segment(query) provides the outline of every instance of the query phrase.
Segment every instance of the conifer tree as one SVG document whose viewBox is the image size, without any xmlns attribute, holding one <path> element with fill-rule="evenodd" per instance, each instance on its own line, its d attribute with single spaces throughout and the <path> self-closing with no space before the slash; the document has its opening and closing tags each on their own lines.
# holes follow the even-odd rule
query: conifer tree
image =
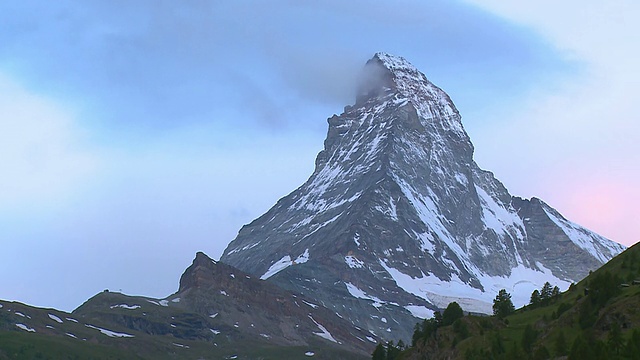
<svg viewBox="0 0 640 360">
<path fill-rule="evenodd" d="M 540 295 L 540 293 L 537 289 L 533 291 L 530 298 L 530 303 L 529 303 L 532 307 L 536 307 L 540 304 L 541 300 Z"/>
<path fill-rule="evenodd" d="M 372 354 L 372 360 L 386 360 L 387 356 L 387 354 L 384 346 L 382 343 L 378 343 Z"/>
<path fill-rule="evenodd" d="M 496 297 L 493 301 L 493 314 L 499 318 L 502 318 L 514 312 L 515 308 L 513 304 L 511 299 L 511 295 L 505 289 L 501 289 Z"/>
<path fill-rule="evenodd" d="M 555 355 L 558 356 L 562 356 L 567 354 L 567 348 L 566 339 L 564 334 L 565 333 L 561 331 L 555 339 L 554 345 Z"/>
<path fill-rule="evenodd" d="M 387 344 L 386 349 L 386 360 L 393 360 L 397 357 L 400 352 L 400 350 L 394 345 L 393 341 L 389 341 Z"/>
<path fill-rule="evenodd" d="M 552 297 L 553 288 L 549 282 L 545 282 L 542 289 L 541 288 L 540 295 L 541 301 L 543 305 L 547 305 L 550 301 Z"/>
<path fill-rule="evenodd" d="M 624 341 L 621 330 L 620 326 L 617 322 L 612 325 L 612 329 L 608 332 L 607 344 L 609 348 L 612 353 L 618 355 L 621 351 L 624 346 Z"/>
<path fill-rule="evenodd" d="M 529 324 L 527 324 L 525 328 L 524 332 L 522 336 L 521 343 L 522 347 L 525 351 L 525 352 L 529 353 L 533 350 L 533 346 L 536 340 L 538 335 L 537 331 L 533 329 L 533 327 Z"/>
<path fill-rule="evenodd" d="M 442 317 L 442 326 L 447 326 L 453 324 L 457 319 L 462 318 L 464 314 L 462 309 L 457 302 L 451 302 L 444 311 Z"/>
</svg>

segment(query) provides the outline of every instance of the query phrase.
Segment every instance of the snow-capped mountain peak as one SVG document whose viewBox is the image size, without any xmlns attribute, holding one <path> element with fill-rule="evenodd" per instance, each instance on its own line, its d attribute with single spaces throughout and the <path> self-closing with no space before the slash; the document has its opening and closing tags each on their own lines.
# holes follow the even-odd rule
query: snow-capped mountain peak
<svg viewBox="0 0 640 360">
<path fill-rule="evenodd" d="M 265 214 L 241 229 L 236 239 L 230 243 L 221 260 L 269 281 L 316 298 L 359 326 L 376 332 L 390 330 L 389 338 L 406 338 L 415 321 L 411 314 L 424 314 L 457 300 L 466 311 L 490 312 L 492 300 L 500 288 L 508 288 L 517 306 L 526 303 L 531 292 L 547 281 L 564 288 L 622 251 L 623 247 L 567 220 L 555 210 L 538 199 L 526 200 L 513 197 L 491 172 L 480 169 L 473 160 L 473 146 L 461 123 L 461 118 L 451 99 L 404 58 L 378 52 L 364 67 L 355 104 L 346 107 L 343 114 L 328 119 L 329 127 L 323 150 L 318 154 L 315 171 L 305 184 L 280 200 Z M 393 321 L 382 323 L 378 319 L 382 316 Z"/>
</svg>

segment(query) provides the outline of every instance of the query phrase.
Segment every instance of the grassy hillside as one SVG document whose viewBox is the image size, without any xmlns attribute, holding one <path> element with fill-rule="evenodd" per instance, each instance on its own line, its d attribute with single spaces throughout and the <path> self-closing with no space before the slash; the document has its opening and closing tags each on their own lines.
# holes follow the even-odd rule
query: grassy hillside
<svg viewBox="0 0 640 360">
<path fill-rule="evenodd" d="M 640 245 L 636 244 L 612 260 L 558 297 L 545 305 L 527 306 L 504 318 L 469 316 L 462 318 L 452 325 L 441 327 L 433 334 L 416 342 L 415 346 L 401 353 L 396 359 L 564 359 L 640 359 Z"/>
<path fill-rule="evenodd" d="M 89 360 L 132 360 L 151 359 L 155 360 L 198 359 L 273 359 L 367 359 L 364 356 L 332 347 L 319 337 L 306 346 L 280 346 L 272 344 L 266 339 L 251 337 L 233 327 L 215 326 L 222 332 L 212 340 L 201 337 L 196 325 L 204 322 L 218 320 L 199 316 L 176 307 L 153 305 L 148 300 L 158 303 L 158 299 L 128 296 L 117 293 L 100 293 L 72 313 L 34 307 L 16 302 L 0 301 L 0 360 L 10 359 Z M 137 309 L 111 308 L 112 304 L 135 304 L 144 304 Z"/>
<path fill-rule="evenodd" d="M 78 359 L 113 360 L 117 359 L 126 360 L 140 360 L 142 358 L 126 350 L 93 343 L 79 342 L 71 338 L 66 338 L 35 334 L 23 333 L 12 331 L 0 332 L 0 360 L 11 359 L 63 359 L 74 360 Z"/>
</svg>

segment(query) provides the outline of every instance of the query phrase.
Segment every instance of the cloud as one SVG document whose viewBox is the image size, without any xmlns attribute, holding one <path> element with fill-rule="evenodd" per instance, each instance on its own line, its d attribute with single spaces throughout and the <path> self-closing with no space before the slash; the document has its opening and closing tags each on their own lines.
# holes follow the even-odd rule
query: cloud
<svg viewBox="0 0 640 360">
<path fill-rule="evenodd" d="M 88 151 L 83 143 L 83 131 L 78 126 L 75 116 L 71 111 L 44 97 L 30 92 L 5 75 L 0 73 L 0 112 L 2 116 L 0 123 L 0 156 L 3 160 L 0 164 L 0 171 L 3 175 L 0 179 L 0 201 L 5 207 L 10 206 L 18 208 L 35 200 L 55 202 L 70 196 L 78 190 L 82 183 L 94 175 L 99 165 L 99 160 Z"/>
<path fill-rule="evenodd" d="M 187 123 L 242 121 L 249 126 L 259 125 L 284 129 L 287 123 L 314 129 L 316 119 L 303 115 L 308 104 L 335 112 L 354 100 L 356 75 L 363 63 L 377 51 L 386 51 L 407 57 L 438 79 L 447 79 L 450 90 L 465 96 L 463 89 L 483 89 L 465 100 L 478 104 L 485 95 L 498 92 L 506 85 L 499 74 L 527 88 L 529 81 L 554 68 L 552 57 L 525 32 L 511 28 L 480 12 L 450 1 L 405 1 L 390 3 L 359 0 L 347 2 L 333 1 L 305 3 L 278 0 L 265 3 L 252 1 L 179 3 L 144 1 L 129 3 L 89 2 L 80 4 L 24 2 L 22 6 L 1 5 L 0 20 L 9 31 L 0 34 L 0 67 L 6 67 L 29 86 L 57 98 L 75 102 L 91 114 L 92 122 L 104 127 L 149 134 L 173 129 Z M 483 75 L 497 62 L 504 70 L 493 75 L 494 81 L 488 83 Z M 527 72 L 509 70 L 515 61 L 529 65 Z M 238 116 L 237 109 L 249 106 L 255 110 L 250 116 Z M 246 79 L 251 86 L 237 86 L 237 78 Z M 255 96 L 258 91 L 269 96 Z"/>
</svg>

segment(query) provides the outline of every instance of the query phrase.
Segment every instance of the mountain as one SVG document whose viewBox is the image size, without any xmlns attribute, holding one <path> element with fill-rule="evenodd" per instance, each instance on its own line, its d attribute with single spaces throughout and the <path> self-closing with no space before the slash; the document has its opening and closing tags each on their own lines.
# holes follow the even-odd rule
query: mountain
<svg viewBox="0 0 640 360">
<path fill-rule="evenodd" d="M 414 346 L 400 354 L 395 360 L 430 359 L 512 359 L 527 358 L 526 354 L 533 355 L 533 359 L 561 359 L 566 357 L 578 359 L 640 359 L 640 353 L 640 303 L 640 244 L 636 244 L 625 251 L 547 304 L 528 305 L 502 320 L 495 318 L 468 316 L 461 319 L 458 325 L 440 327 L 427 336 L 415 337 Z"/>
<path fill-rule="evenodd" d="M 542 200 L 513 197 L 491 172 L 480 169 L 473 160 L 473 146 L 461 123 L 461 117 L 450 98 L 403 58 L 378 53 L 365 65 L 355 104 L 329 119 L 328 134 L 312 175 L 304 185 L 278 201 L 268 212 L 240 230 L 218 262 L 199 252 L 181 277 L 178 291 L 163 299 L 127 295 L 104 290 L 70 313 L 33 307 L 21 303 L 0 301 L 0 359 L 310 359 L 366 359 L 378 342 L 411 339 L 417 318 L 428 318 L 455 300 L 468 312 L 488 313 L 498 289 L 507 288 L 517 306 L 528 303 L 531 292 L 547 281 L 564 289 L 621 252 L 625 248 L 568 220 Z M 483 347 L 485 331 L 505 329 L 504 336 L 516 335 L 533 315 L 561 320 L 572 330 L 577 325 L 599 336 L 614 325 L 637 327 L 637 265 L 637 251 L 608 267 L 610 275 L 596 275 L 578 284 L 556 307 L 533 309 L 533 314 L 510 318 L 510 325 L 489 317 L 465 317 L 470 333 L 477 330 Z M 458 341 L 455 326 L 440 343 L 452 349 Z M 626 274 L 627 286 L 620 292 L 615 292 L 621 280 L 610 273 Z M 405 354 L 437 353 L 427 345 Z M 598 306 L 620 300 L 609 310 L 600 311 Z M 545 328 L 549 322 L 534 325 Z"/>
<path fill-rule="evenodd" d="M 71 313 L 33 307 L 18 303 L 0 301 L 0 359 L 67 359 L 71 354 L 80 358 L 107 359 L 256 359 L 366 359 L 380 339 L 370 332 L 358 328 L 310 298 L 284 290 L 271 283 L 260 280 L 232 267 L 213 260 L 199 252 L 192 264 L 181 277 L 179 290 L 164 300 L 105 291 L 93 297 Z"/>
<path fill-rule="evenodd" d="M 624 247 L 569 221 L 542 200 L 513 197 L 491 172 L 480 169 L 473 159 L 474 148 L 462 124 L 460 114 L 447 94 L 432 83 L 404 58 L 378 52 L 365 66 L 354 105 L 345 107 L 344 113 L 328 118 L 329 127 L 323 150 L 317 156 L 315 170 L 306 183 L 280 200 L 266 213 L 242 228 L 223 253 L 221 261 L 287 289 L 301 293 L 330 308 L 354 324 L 388 339 L 408 339 L 415 317 L 427 317 L 456 300 L 467 312 L 490 313 L 492 301 L 499 289 L 506 287 L 518 307 L 528 302 L 530 293 L 547 281 L 564 289 L 622 251 Z"/>
</svg>

